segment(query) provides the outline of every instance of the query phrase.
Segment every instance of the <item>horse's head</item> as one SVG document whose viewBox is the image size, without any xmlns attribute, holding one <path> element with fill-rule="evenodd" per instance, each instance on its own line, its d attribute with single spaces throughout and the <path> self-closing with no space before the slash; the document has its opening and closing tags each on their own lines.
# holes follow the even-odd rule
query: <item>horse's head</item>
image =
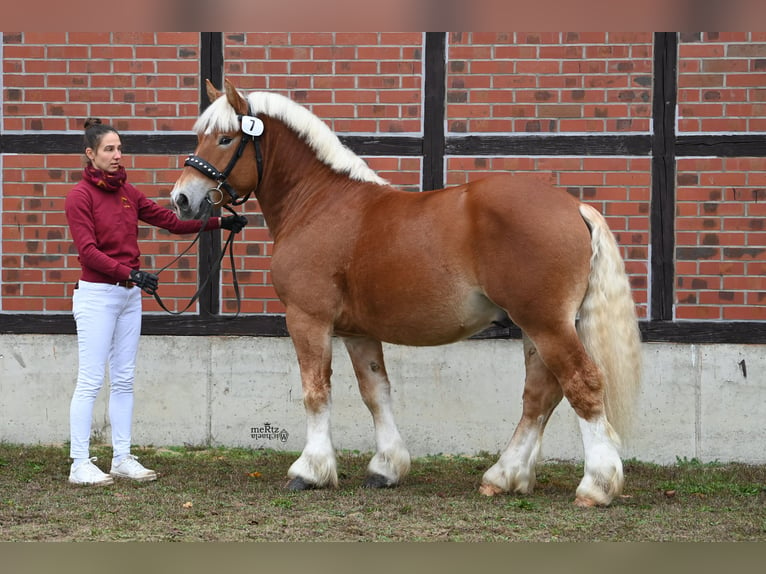
<svg viewBox="0 0 766 574">
<path fill-rule="evenodd" d="M 225 81 L 225 93 L 220 92 L 207 80 L 207 94 L 211 104 L 200 116 L 194 126 L 199 139 L 195 153 L 186 159 L 184 168 L 171 193 L 171 204 L 181 219 L 201 218 L 210 213 L 211 208 L 228 204 L 237 205 L 245 201 L 258 185 L 261 173 L 261 153 L 259 139 L 264 126 L 260 119 L 249 114 L 249 104 L 229 81 Z"/>
</svg>

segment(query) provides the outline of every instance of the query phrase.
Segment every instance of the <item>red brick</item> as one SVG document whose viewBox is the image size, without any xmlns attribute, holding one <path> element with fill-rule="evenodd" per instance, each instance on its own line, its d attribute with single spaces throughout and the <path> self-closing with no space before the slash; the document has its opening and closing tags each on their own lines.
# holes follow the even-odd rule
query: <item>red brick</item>
<svg viewBox="0 0 766 574">
<path fill-rule="evenodd" d="M 675 318 L 680 319 L 709 320 L 719 320 L 722 314 L 720 306 L 708 306 L 704 307 L 700 305 L 686 305 L 678 304 L 676 307 Z M 682 298 L 679 293 L 678 300 L 682 302 Z"/>
<path fill-rule="evenodd" d="M 517 73 L 524 74 L 558 74 L 561 70 L 561 65 L 559 61 L 532 60 L 516 61 L 515 69 Z"/>
<path fill-rule="evenodd" d="M 723 309 L 723 319 L 731 321 L 746 320 L 754 320 L 761 321 L 766 320 L 766 306 L 757 307 L 749 305 L 745 307 L 727 307 Z"/>
<path fill-rule="evenodd" d="M 309 46 L 311 47 L 315 46 L 332 45 L 334 42 L 332 33 L 310 33 L 294 32 L 290 34 L 290 43 L 297 46 Z"/>
<path fill-rule="evenodd" d="M 336 34 L 335 43 L 339 45 L 378 45 L 378 37 L 377 33 L 363 32 L 340 32 Z"/>
<path fill-rule="evenodd" d="M 538 56 L 538 48 L 533 46 L 509 45 L 498 45 L 494 47 L 494 59 L 501 60 L 536 59 Z"/>
</svg>

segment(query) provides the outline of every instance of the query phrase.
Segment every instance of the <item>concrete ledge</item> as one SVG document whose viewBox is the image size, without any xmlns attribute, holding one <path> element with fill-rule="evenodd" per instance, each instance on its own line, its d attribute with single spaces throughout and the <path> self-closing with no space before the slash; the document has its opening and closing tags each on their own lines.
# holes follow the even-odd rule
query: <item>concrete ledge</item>
<svg viewBox="0 0 766 574">
<path fill-rule="evenodd" d="M 143 445 L 218 445 L 298 451 L 303 448 L 305 427 L 300 381 L 294 352 L 289 338 L 142 336 L 137 369 L 133 443 Z M 636 432 L 624 447 L 624 457 L 663 464 L 674 463 L 677 457 L 766 464 L 766 349 L 761 345 L 695 345 L 644 343 L 644 380 L 636 418 Z M 494 453 L 505 447 L 520 416 L 524 370 L 520 340 L 472 340 L 446 346 L 426 348 L 386 346 L 387 365 L 399 428 L 413 455 Z M 77 345 L 75 335 L 0 335 L 0 440 L 21 444 L 60 443 L 68 440 L 69 401 L 76 381 Z M 359 396 L 353 372 L 341 341 L 335 341 L 333 368 L 333 437 L 336 448 L 367 452 L 374 449 L 371 418 Z M 544 437 L 543 458 L 581 460 L 582 451 L 576 418 L 565 400 L 555 411 Z M 102 389 L 94 414 L 94 440 L 109 442 L 106 389 Z"/>
</svg>

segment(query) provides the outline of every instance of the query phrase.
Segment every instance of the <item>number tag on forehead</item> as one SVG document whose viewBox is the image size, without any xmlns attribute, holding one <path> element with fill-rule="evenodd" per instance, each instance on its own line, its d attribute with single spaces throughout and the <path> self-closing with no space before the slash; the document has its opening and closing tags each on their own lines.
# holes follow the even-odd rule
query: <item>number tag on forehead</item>
<svg viewBox="0 0 766 574">
<path fill-rule="evenodd" d="M 241 128 L 243 132 L 249 135 L 254 136 L 259 136 L 263 133 L 264 129 L 263 122 L 259 118 L 252 116 L 244 115 L 246 116 L 242 116 L 241 123 Z"/>
</svg>

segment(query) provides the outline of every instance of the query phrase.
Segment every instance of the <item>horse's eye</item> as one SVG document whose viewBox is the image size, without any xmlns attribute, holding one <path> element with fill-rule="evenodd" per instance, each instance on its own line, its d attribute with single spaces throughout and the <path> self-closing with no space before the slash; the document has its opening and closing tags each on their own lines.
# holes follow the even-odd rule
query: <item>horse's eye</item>
<svg viewBox="0 0 766 574">
<path fill-rule="evenodd" d="M 233 138 L 226 136 L 221 136 L 219 140 L 219 145 L 227 145 L 231 143 L 233 139 Z"/>
</svg>

